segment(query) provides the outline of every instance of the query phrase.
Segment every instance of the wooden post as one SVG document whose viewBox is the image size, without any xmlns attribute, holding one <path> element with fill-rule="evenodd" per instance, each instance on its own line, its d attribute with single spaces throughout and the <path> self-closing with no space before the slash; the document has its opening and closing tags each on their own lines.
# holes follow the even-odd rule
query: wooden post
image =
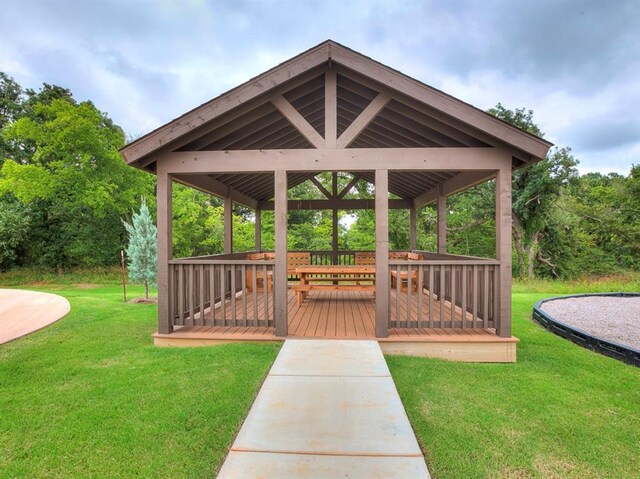
<svg viewBox="0 0 640 479">
<path fill-rule="evenodd" d="M 283 170 L 276 170 L 275 175 L 275 256 L 274 281 L 274 301 L 276 332 L 277 336 L 284 337 L 287 335 L 288 325 L 287 308 L 288 304 L 287 291 L 287 219 L 288 215 L 287 206 L 287 173 Z"/>
<path fill-rule="evenodd" d="M 159 170 L 157 173 L 157 189 L 156 193 L 157 203 L 157 248 L 158 270 L 158 332 L 162 334 L 168 334 L 172 332 L 172 325 L 169 308 L 169 260 L 172 259 L 172 179 L 166 172 Z"/>
<path fill-rule="evenodd" d="M 224 241 L 223 245 L 225 254 L 231 254 L 233 251 L 233 217 L 232 215 L 233 201 L 230 194 L 227 194 L 224 198 Z"/>
<path fill-rule="evenodd" d="M 512 182 L 510 161 L 508 166 L 503 167 L 498 170 L 495 182 L 496 192 L 496 257 L 500 262 L 497 289 L 499 296 L 499 309 L 496 313 L 498 322 L 497 332 L 500 337 L 511 337 L 511 318 L 512 254 Z"/>
<path fill-rule="evenodd" d="M 337 132 L 337 78 L 336 71 L 331 69 L 326 71 L 325 76 L 325 148 L 336 148 Z"/>
<path fill-rule="evenodd" d="M 409 210 L 409 249 L 412 251 L 417 249 L 417 235 L 416 237 L 417 223 L 416 208 L 412 206 Z"/>
<path fill-rule="evenodd" d="M 338 209 L 334 206 L 332 210 L 332 253 L 333 251 L 332 264 L 338 264 Z M 337 172 L 332 172 L 332 199 L 336 200 L 338 193 Z M 334 284 L 338 284 L 335 281 Z"/>
<path fill-rule="evenodd" d="M 376 321 L 375 325 L 376 337 L 388 337 L 388 325 L 390 313 L 389 292 L 389 263 L 388 220 L 388 170 L 375 170 L 375 226 L 376 248 L 375 254 L 376 268 L 376 282 L 375 286 L 376 296 Z"/>
<path fill-rule="evenodd" d="M 438 185 L 437 198 L 437 252 L 440 254 L 446 254 L 446 238 L 447 234 L 446 217 L 446 195 L 443 194 L 441 185 Z"/>
<path fill-rule="evenodd" d="M 255 223 L 254 227 L 255 229 L 255 251 L 262 251 L 261 234 L 261 211 L 262 211 L 259 207 L 255 209 Z"/>
</svg>

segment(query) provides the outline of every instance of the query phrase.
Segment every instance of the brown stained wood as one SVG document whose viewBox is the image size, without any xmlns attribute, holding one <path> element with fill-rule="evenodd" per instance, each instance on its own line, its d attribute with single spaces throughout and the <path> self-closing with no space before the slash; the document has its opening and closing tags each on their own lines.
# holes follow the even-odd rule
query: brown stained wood
<svg viewBox="0 0 640 479">
<path fill-rule="evenodd" d="M 447 213 L 446 204 L 446 196 L 443 192 L 440 184 L 437 189 L 437 252 L 440 254 L 446 254 L 446 248 L 447 224 L 446 217 Z"/>
<path fill-rule="evenodd" d="M 282 95 L 278 95 L 270 100 L 273 104 L 292 125 L 295 128 L 316 148 L 324 148 L 324 140 L 317 131 Z"/>
<path fill-rule="evenodd" d="M 377 169 L 375 172 L 375 231 L 376 247 L 375 254 L 376 262 L 376 319 L 375 323 L 376 337 L 388 337 L 388 325 L 390 313 L 390 301 L 389 260 L 388 256 L 389 252 L 388 211 L 388 170 L 384 169 Z"/>
<path fill-rule="evenodd" d="M 287 219 L 288 215 L 287 210 L 287 175 L 285 170 L 279 170 L 274 173 L 275 193 L 275 256 L 274 279 L 274 311 L 277 335 L 283 337 L 287 335 L 288 322 L 287 317 L 288 312 L 287 307 Z"/>
<path fill-rule="evenodd" d="M 336 148 L 337 132 L 337 76 L 335 70 L 329 69 L 325 74 L 324 108 L 325 124 L 325 148 Z"/>
<path fill-rule="evenodd" d="M 508 168 L 499 169 L 496 179 L 496 256 L 500 263 L 498 276 L 499 280 L 499 285 L 497 289 L 499 293 L 499 309 L 495 319 L 498 324 L 498 334 L 502 337 L 511 337 L 511 304 L 512 244 L 512 195 L 511 172 Z"/>
<path fill-rule="evenodd" d="M 367 127 L 392 98 L 383 93 L 379 93 L 364 110 L 347 128 L 337 140 L 337 148 L 346 148 L 357 138 L 359 134 L 367 128 Z"/>
<path fill-rule="evenodd" d="M 258 207 L 256 207 L 255 212 L 254 237 L 255 235 L 255 251 L 262 251 L 261 221 L 262 217 L 262 210 Z"/>
<path fill-rule="evenodd" d="M 236 173 L 256 173 L 292 169 L 299 172 L 338 171 L 370 171 L 375 168 L 393 171 L 410 170 L 455 171 L 484 170 L 496 170 L 504 166 L 508 151 L 495 148 L 391 148 L 373 149 L 365 148 L 331 149 L 319 148 L 313 149 L 234 150 L 230 151 L 185 151 L 165 153 L 158 157 L 167 173 L 174 174 L 204 173 L 211 174 Z"/>
<path fill-rule="evenodd" d="M 158 331 L 162 333 L 170 333 L 173 328 L 169 306 L 169 262 L 172 258 L 172 178 L 165 172 L 159 171 L 157 175 L 157 219 L 158 241 L 157 249 L 158 253 Z"/>
</svg>

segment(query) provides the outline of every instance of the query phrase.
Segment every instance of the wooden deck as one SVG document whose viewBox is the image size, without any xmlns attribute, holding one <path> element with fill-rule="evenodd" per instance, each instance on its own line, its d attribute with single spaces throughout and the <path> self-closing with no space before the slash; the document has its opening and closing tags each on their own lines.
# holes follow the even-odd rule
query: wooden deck
<svg viewBox="0 0 640 479">
<path fill-rule="evenodd" d="M 487 361 L 514 362 L 516 338 L 499 338 L 493 328 L 482 328 L 482 321 L 476 321 L 476 328 L 427 328 L 429 317 L 423 318 L 424 328 L 389 328 L 389 338 L 375 338 L 375 298 L 371 293 L 354 291 L 312 291 L 301 305 L 297 305 L 295 293 L 290 289 L 288 296 L 288 315 L 289 319 L 288 338 L 299 339 L 323 338 L 340 339 L 378 340 L 384 352 L 394 354 L 404 354 L 439 357 L 460 360 Z M 177 326 L 174 333 L 168 335 L 154 334 L 154 344 L 168 346 L 193 346 L 239 342 L 281 341 L 285 338 L 277 337 L 273 326 Z M 391 300 L 391 317 L 394 321 L 397 310 L 400 314 L 400 320 L 407 320 L 407 292 L 400 292 L 400 303 L 396 306 L 396 292 L 394 289 Z M 240 295 L 235 301 L 237 316 L 246 307 L 248 311 L 255 311 L 250 294 L 245 299 Z M 266 324 L 263 295 L 258 295 L 258 302 L 255 309 L 261 324 Z M 439 302 L 435 300 L 433 310 L 438 316 L 434 324 L 439 324 L 441 311 Z M 450 302 L 443 305 L 445 319 L 450 322 L 451 314 Z M 233 317 L 233 308 L 227 305 L 224 316 L 229 320 Z M 219 306 L 213 311 L 216 318 L 223 318 Z M 415 310 L 409 315 L 410 321 L 417 321 Z M 272 305 L 268 304 L 268 316 L 272 319 Z M 456 317 L 461 320 L 461 311 L 456 308 Z M 412 293 L 412 304 L 416 304 L 415 297 L 418 293 Z M 205 316 L 210 319 L 211 311 L 205 310 Z M 469 313 L 466 320 L 473 321 Z"/>
</svg>

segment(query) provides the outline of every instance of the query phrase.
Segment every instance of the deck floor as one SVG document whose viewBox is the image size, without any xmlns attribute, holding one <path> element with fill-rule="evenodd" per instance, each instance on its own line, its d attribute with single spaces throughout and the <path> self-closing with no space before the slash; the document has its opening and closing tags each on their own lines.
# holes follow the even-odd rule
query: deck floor
<svg viewBox="0 0 640 479">
<path fill-rule="evenodd" d="M 295 293 L 290 289 L 288 296 L 288 337 L 305 338 L 375 339 L 375 297 L 369 292 L 345 291 L 312 291 L 301 305 L 297 305 Z M 389 338 L 396 340 L 446 340 L 469 341 L 482 336 L 496 338 L 495 330 L 491 328 L 483 328 L 481 322 L 476 322 L 477 327 L 463 329 L 441 328 L 389 328 Z M 275 340 L 275 329 L 271 327 L 241 326 L 195 326 L 176 327 L 173 337 L 191 338 L 195 335 L 211 338 L 243 340 Z M 398 312 L 400 321 L 417 321 L 417 293 L 411 293 L 411 313 L 407 315 L 407 291 L 400 292 L 400 303 L 396 304 L 397 295 L 394 289 L 391 295 L 391 319 L 395 321 Z M 259 320 L 265 320 L 264 294 L 257 295 L 257 303 L 254 308 L 253 295 L 249 294 L 244 299 L 241 295 L 235 299 L 236 317 L 242 317 L 245 310 L 249 312 L 257 311 Z M 440 301 L 433 301 L 434 321 L 439 321 L 441 316 Z M 451 307 L 449 301 L 443 304 L 445 321 L 451 321 Z M 233 311 L 228 299 L 224 314 L 228 321 L 232 319 Z M 423 316 L 428 314 L 428 294 L 423 297 Z M 213 313 L 217 319 L 221 319 L 222 315 L 221 309 L 218 305 Z M 456 308 L 455 315 L 459 320 L 462 315 L 460 309 Z M 421 319 L 426 327 L 429 319 L 427 315 Z M 273 314 L 272 304 L 268 304 L 269 317 Z M 207 319 L 211 319 L 211 310 L 206 310 L 205 315 Z M 466 321 L 471 321 L 473 316 L 467 313 Z"/>
</svg>

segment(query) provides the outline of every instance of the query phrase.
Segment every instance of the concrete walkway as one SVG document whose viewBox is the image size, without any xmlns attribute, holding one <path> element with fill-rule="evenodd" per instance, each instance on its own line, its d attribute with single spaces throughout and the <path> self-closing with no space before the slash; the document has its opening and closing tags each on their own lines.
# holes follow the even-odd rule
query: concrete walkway
<svg viewBox="0 0 640 479">
<path fill-rule="evenodd" d="M 357 478 L 376 478 L 429 479 L 429 474 L 425 462 L 377 341 L 321 340 L 286 340 L 244 423 L 219 474 L 218 479 L 246 479 L 250 478 L 291 479 L 304 478 L 331 479 L 340 477 Z"/>
<path fill-rule="evenodd" d="M 12 289 L 0 289 L 0 344 L 7 342 L 40 329 L 64 317 L 70 310 L 70 304 L 66 299 L 58 295 L 32 291 Z"/>
</svg>

